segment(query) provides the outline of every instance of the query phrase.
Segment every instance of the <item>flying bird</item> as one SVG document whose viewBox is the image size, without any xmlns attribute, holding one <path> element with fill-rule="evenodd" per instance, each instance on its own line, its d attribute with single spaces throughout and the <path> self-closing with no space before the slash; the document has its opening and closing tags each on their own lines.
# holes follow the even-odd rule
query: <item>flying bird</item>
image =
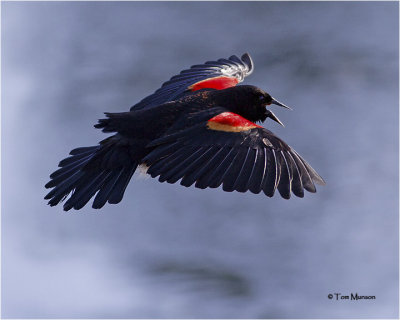
<svg viewBox="0 0 400 320">
<path fill-rule="evenodd" d="M 314 183 L 325 185 L 324 180 L 295 150 L 271 132 L 258 124 L 269 118 L 281 124 L 280 120 L 266 107 L 272 104 L 291 109 L 262 90 L 252 85 L 236 85 L 253 72 L 253 61 L 247 52 L 239 58 L 234 55 L 228 58 L 195 65 L 173 77 L 152 94 L 140 101 L 127 112 L 117 113 L 105 113 L 106 118 L 100 119 L 95 126 L 104 132 L 113 134 L 95 146 L 77 148 L 71 151 L 69 156 L 59 163 L 60 168 L 50 175 L 51 180 L 44 187 L 53 189 L 44 197 L 52 207 L 69 197 L 63 206 L 64 210 L 81 209 L 94 197 L 92 208 L 102 208 L 106 203 L 115 204 L 121 201 L 128 183 L 138 166 L 145 167 L 151 178 L 159 177 L 159 182 L 177 183 L 187 187 L 193 185 L 200 189 L 222 187 L 224 191 L 263 193 L 271 198 L 277 189 L 283 198 L 289 199 L 292 193 L 298 197 L 304 197 L 304 190 L 314 193 L 316 189 Z"/>
</svg>

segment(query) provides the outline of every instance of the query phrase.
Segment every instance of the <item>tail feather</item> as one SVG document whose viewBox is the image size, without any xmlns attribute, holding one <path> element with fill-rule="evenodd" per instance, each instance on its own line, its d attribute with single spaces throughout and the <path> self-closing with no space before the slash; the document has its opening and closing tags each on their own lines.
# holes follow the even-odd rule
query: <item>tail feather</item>
<svg viewBox="0 0 400 320">
<path fill-rule="evenodd" d="M 51 180 L 45 185 L 46 188 L 50 188 L 54 187 L 58 185 L 62 182 L 70 177 L 70 176 L 78 171 L 89 162 L 93 155 L 92 156 L 84 158 L 83 160 L 79 160 L 76 162 L 70 165 L 70 167 L 64 167 L 54 172 L 50 175 Z"/>
<path fill-rule="evenodd" d="M 91 151 L 84 152 L 80 154 L 76 154 L 66 158 L 60 161 L 59 166 L 59 167 L 63 167 L 73 163 L 77 161 L 90 155 L 92 155 L 95 150 L 99 149 L 99 146 L 95 146 L 94 148 L 93 146 Z"/>
<path fill-rule="evenodd" d="M 71 151 L 70 156 L 58 163 L 60 168 L 50 175 L 51 180 L 44 186 L 47 188 L 53 188 L 45 197 L 48 201 L 49 205 L 54 206 L 63 201 L 70 195 L 69 199 L 64 203 L 64 210 L 67 211 L 73 208 L 79 210 L 88 203 L 90 199 L 94 196 L 93 208 L 100 208 L 104 206 L 108 200 L 109 203 L 117 203 L 121 201 L 127 186 L 138 165 L 138 161 L 132 159 L 131 154 L 130 145 L 121 143 L 120 139 L 113 136 L 101 142 L 100 146 L 85 147 L 77 148 Z"/>
<path fill-rule="evenodd" d="M 129 168 L 124 168 L 121 174 L 115 184 L 115 186 L 111 192 L 109 196 L 109 203 L 115 204 L 120 202 L 122 199 L 126 188 L 132 176 L 136 169 L 138 164 L 136 163 L 135 165 Z"/>
<path fill-rule="evenodd" d="M 70 151 L 70 155 L 81 155 L 90 154 L 95 150 L 99 148 L 99 146 L 92 146 L 88 147 L 82 147 L 76 148 Z"/>
<path fill-rule="evenodd" d="M 101 119 L 99 119 L 97 124 L 94 125 L 95 128 L 102 129 L 102 131 L 106 133 L 115 132 L 119 132 L 119 133 L 123 132 L 125 128 L 130 128 L 132 124 L 132 112 L 128 112 L 114 113 L 105 112 L 105 114 L 107 118 Z"/>
<path fill-rule="evenodd" d="M 73 171 L 73 169 L 79 168 L 85 165 L 87 162 L 93 155 L 91 153 L 91 155 L 75 160 L 77 161 L 72 162 L 69 164 L 64 166 L 57 170 L 53 172 L 50 176 L 51 179 L 54 179 L 68 172 Z"/>
<path fill-rule="evenodd" d="M 93 196 L 101 187 L 107 177 L 107 176 L 112 173 L 108 172 L 102 172 L 92 177 L 86 181 L 82 181 L 76 188 L 71 196 L 68 200 L 64 205 L 64 210 L 68 211 L 72 208 L 78 210 L 82 208 Z"/>
<path fill-rule="evenodd" d="M 97 194 L 94 200 L 93 204 L 93 208 L 98 209 L 103 207 L 109 198 L 110 194 L 114 187 L 123 170 L 123 169 L 118 168 L 120 169 L 116 169 L 112 170 L 111 175 L 107 178 L 102 187 Z"/>
<path fill-rule="evenodd" d="M 50 200 L 49 203 L 50 206 L 54 206 L 56 205 L 66 197 L 74 187 L 74 185 L 84 174 L 85 173 L 81 171 L 77 171 L 77 172 L 56 186 L 53 190 L 48 193 L 45 197 L 46 200 Z"/>
</svg>

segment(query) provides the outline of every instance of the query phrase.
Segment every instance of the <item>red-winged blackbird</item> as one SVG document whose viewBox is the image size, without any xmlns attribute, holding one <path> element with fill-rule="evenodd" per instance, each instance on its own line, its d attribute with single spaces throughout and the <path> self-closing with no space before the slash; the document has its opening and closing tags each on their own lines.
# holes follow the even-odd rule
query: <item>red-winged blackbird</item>
<svg viewBox="0 0 400 320">
<path fill-rule="evenodd" d="M 92 208 L 102 208 L 107 201 L 112 204 L 119 203 L 132 176 L 138 166 L 142 164 L 153 178 L 159 176 L 159 181 L 173 183 L 181 179 L 181 185 L 188 187 L 194 184 L 198 188 L 217 188 L 222 184 L 223 190 L 244 192 L 248 190 L 254 193 L 263 192 L 271 198 L 277 188 L 283 198 L 289 199 L 292 191 L 298 197 L 304 197 L 304 189 L 310 192 L 317 192 L 313 182 L 322 185 L 326 184 L 313 168 L 294 150 L 271 132 L 255 123 L 270 118 L 282 124 L 279 120 L 266 106 L 272 104 L 288 108 L 257 87 L 246 85 L 235 86 L 253 71 L 253 62 L 248 54 L 244 54 L 240 59 L 236 56 L 193 66 L 163 84 L 161 88 L 132 107 L 129 112 L 117 113 L 105 113 L 108 118 L 99 120 L 95 127 L 115 134 L 102 141 L 96 146 L 78 148 L 71 151 L 70 156 L 60 162 L 59 169 L 50 175 L 51 181 L 46 184 L 45 188 L 54 188 L 45 196 L 53 207 L 73 192 L 64 205 L 64 210 L 82 208 L 96 194 Z"/>
</svg>

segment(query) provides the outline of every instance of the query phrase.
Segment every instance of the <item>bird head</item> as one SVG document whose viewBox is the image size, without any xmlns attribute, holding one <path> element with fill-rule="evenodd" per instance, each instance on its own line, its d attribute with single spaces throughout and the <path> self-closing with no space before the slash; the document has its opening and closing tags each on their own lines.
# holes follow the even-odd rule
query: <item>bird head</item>
<svg viewBox="0 0 400 320">
<path fill-rule="evenodd" d="M 262 123 L 263 122 L 268 118 L 270 118 L 278 123 L 283 126 L 285 126 L 283 124 L 275 114 L 271 111 L 266 108 L 266 106 L 273 104 L 280 106 L 287 109 L 292 110 L 291 108 L 280 102 L 274 98 L 268 93 L 258 88 L 255 91 L 256 100 L 255 105 L 256 105 L 258 110 L 262 112 L 262 115 L 260 115 L 261 119 Z"/>
<path fill-rule="evenodd" d="M 243 116 L 250 121 L 259 121 L 263 122 L 268 118 L 270 118 L 283 126 L 282 122 L 275 116 L 273 112 L 267 109 L 268 105 L 274 104 L 291 110 L 292 109 L 280 102 L 264 91 L 254 86 L 248 85 L 241 85 L 233 87 L 225 89 L 208 92 L 208 97 L 216 105 L 225 107 Z"/>
</svg>

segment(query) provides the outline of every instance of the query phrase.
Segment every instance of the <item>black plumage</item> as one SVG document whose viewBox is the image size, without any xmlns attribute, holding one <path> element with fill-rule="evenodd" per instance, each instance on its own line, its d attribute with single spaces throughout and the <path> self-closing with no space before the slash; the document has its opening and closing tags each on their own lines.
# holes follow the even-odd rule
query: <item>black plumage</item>
<svg viewBox="0 0 400 320">
<path fill-rule="evenodd" d="M 256 123 L 270 118 L 280 123 L 274 114 L 265 107 L 274 104 L 286 107 L 265 92 L 253 86 L 236 85 L 254 70 L 250 55 L 246 54 L 239 58 L 235 56 L 194 66 L 173 77 L 154 93 L 133 106 L 129 112 L 109 113 L 94 126 L 104 132 L 114 134 L 94 146 L 77 148 L 71 151 L 70 156 L 59 162 L 59 168 L 50 175 L 51 180 L 44 187 L 53 189 L 45 196 L 51 207 L 66 199 L 64 210 L 81 209 L 94 197 L 93 208 L 101 208 L 107 203 L 119 203 L 133 174 L 139 165 L 146 166 L 148 174 L 162 182 L 175 183 L 179 181 L 182 186 L 194 186 L 201 189 L 222 187 L 226 191 L 263 193 L 271 198 L 277 190 L 283 198 L 289 199 L 292 193 L 299 197 L 304 197 L 304 190 L 316 192 L 314 182 L 323 185 L 324 181 L 312 167 L 294 150 L 271 132 Z"/>
</svg>

